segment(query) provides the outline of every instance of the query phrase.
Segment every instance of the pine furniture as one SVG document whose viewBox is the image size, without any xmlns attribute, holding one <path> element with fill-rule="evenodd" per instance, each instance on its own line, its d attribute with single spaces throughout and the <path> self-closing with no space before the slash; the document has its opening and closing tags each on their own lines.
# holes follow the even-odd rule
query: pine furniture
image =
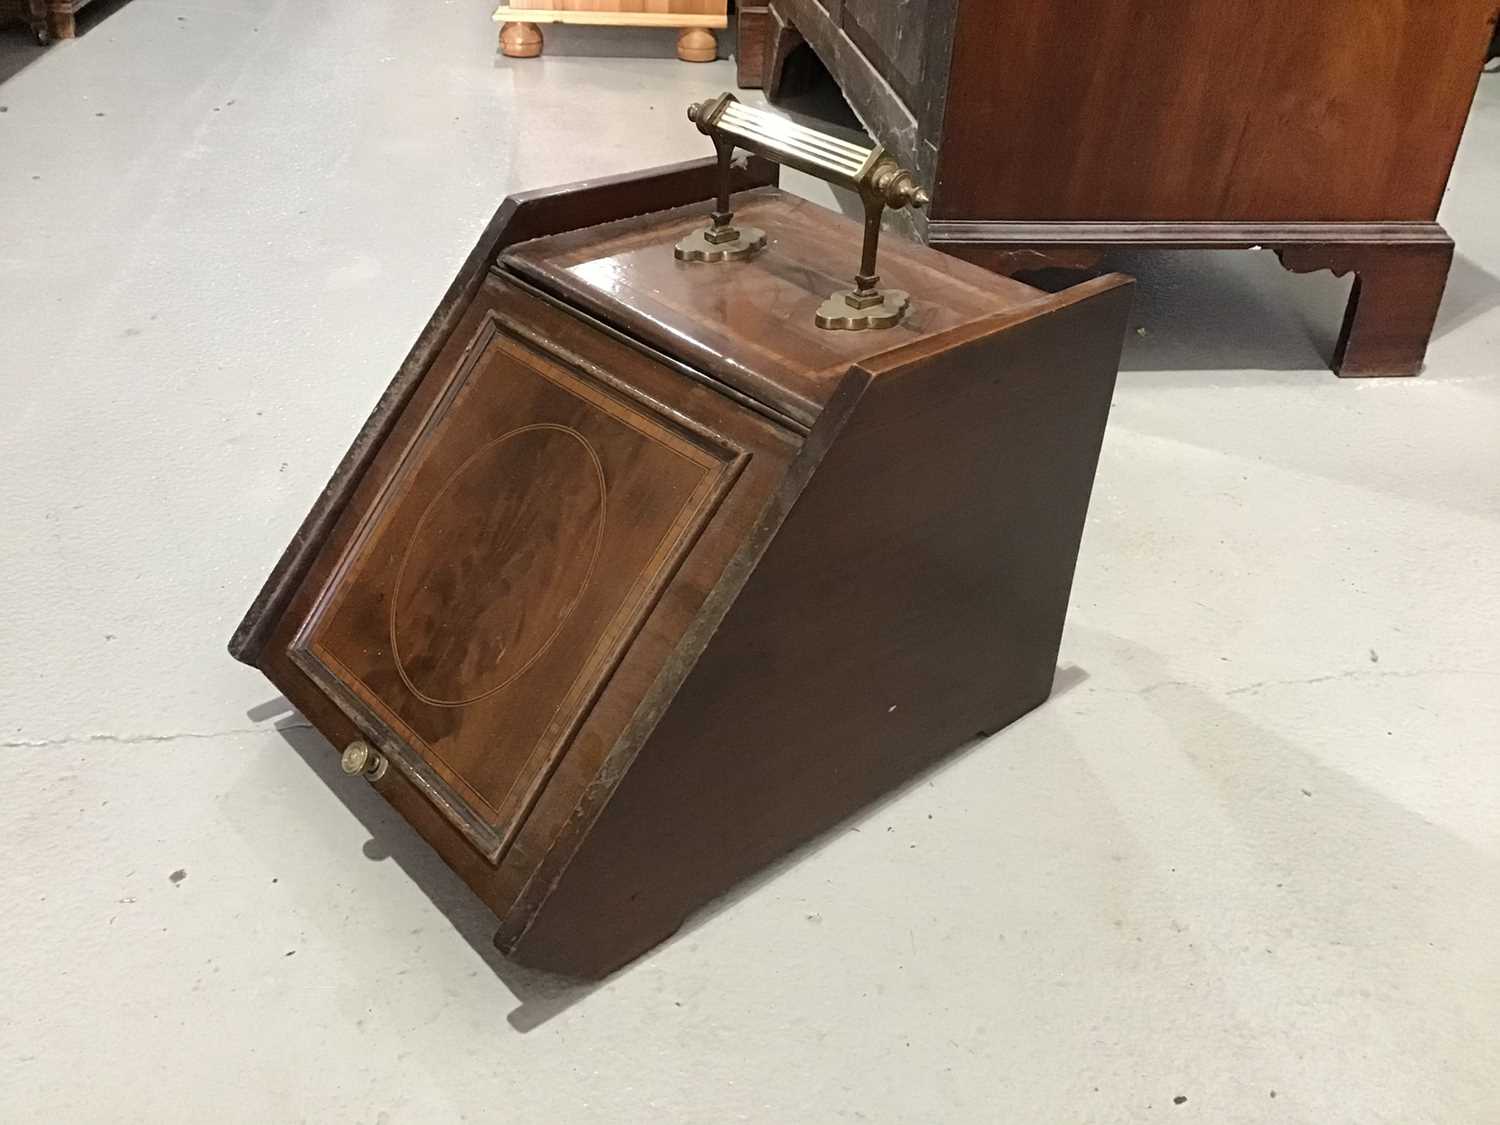
<svg viewBox="0 0 1500 1125">
<path fill-rule="evenodd" d="M 508 57 L 527 58 L 539 56 L 543 50 L 543 36 L 539 24 L 562 23 L 603 26 L 628 26 L 678 28 L 677 55 L 685 62 L 711 62 L 717 55 L 717 40 L 712 31 L 728 26 L 727 0 L 514 0 L 496 9 L 492 18 L 501 24 L 500 49 Z"/>
</svg>

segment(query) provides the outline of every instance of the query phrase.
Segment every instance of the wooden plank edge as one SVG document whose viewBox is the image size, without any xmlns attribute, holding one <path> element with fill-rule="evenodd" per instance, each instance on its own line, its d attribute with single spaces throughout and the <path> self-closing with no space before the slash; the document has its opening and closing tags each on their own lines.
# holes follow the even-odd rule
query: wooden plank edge
<svg viewBox="0 0 1500 1125">
<path fill-rule="evenodd" d="M 492 15 L 493 22 L 556 23 L 593 26 L 629 26 L 675 28 L 701 27 L 715 29 L 728 28 L 728 14 L 591 12 L 525 8 L 502 4 Z"/>
<path fill-rule="evenodd" d="M 987 247 L 1064 246 L 1086 247 L 1137 246 L 1167 249 L 1231 249 L 1258 246 L 1273 247 L 1297 244 L 1377 244 L 1448 243 L 1448 233 L 1436 221 L 1382 222 L 1038 222 L 928 220 L 925 237 L 933 247 L 951 252 L 957 246 Z"/>
</svg>

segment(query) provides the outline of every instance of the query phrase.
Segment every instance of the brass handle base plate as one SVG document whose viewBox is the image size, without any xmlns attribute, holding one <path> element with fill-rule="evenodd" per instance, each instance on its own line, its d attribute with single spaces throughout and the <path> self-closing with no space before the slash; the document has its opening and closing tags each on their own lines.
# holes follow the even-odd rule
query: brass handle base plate
<svg viewBox="0 0 1500 1125">
<path fill-rule="evenodd" d="M 675 245 L 674 254 L 677 260 L 689 262 L 715 262 L 748 258 L 766 245 L 767 239 L 765 231 L 749 226 L 738 226 L 739 237 L 731 241 L 715 243 L 707 239 L 709 228 L 700 229 L 683 238 Z"/>
<path fill-rule="evenodd" d="M 854 290 L 842 290 L 836 292 L 819 306 L 815 316 L 815 323 L 819 328 L 831 330 L 861 330 L 890 328 L 899 323 L 910 306 L 909 295 L 901 290 L 880 290 L 881 302 L 862 308 L 854 307 L 849 301 L 854 295 Z"/>
</svg>

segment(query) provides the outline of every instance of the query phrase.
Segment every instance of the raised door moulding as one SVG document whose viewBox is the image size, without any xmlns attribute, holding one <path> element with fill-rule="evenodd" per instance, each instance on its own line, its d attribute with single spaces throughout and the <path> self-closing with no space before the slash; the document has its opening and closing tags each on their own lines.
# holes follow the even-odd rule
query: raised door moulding
<svg viewBox="0 0 1500 1125">
<path fill-rule="evenodd" d="M 648 400 L 606 388 L 563 355 L 542 353 L 518 328 L 491 314 L 358 527 L 290 649 L 291 659 L 317 683 L 488 861 L 497 864 L 592 703 L 738 475 L 746 455 L 718 437 L 659 414 Z M 652 444 L 677 468 L 679 503 L 666 510 L 654 547 L 603 588 L 595 576 L 610 530 L 610 491 L 600 451 L 579 428 L 549 420 L 518 425 L 481 443 L 434 487 L 417 484 L 435 450 L 454 444 L 446 428 L 456 402 L 521 378 L 540 380 L 568 395 L 599 422 L 622 428 L 620 441 Z M 467 720 L 491 729 L 532 731 L 533 742 L 504 792 L 486 792 L 463 763 L 449 761 L 433 731 Z M 442 516 L 474 510 L 473 497 L 453 496 L 469 480 L 505 480 L 494 471 L 517 458 L 529 479 L 564 477 L 573 484 L 569 511 L 540 511 L 536 503 L 558 493 L 528 488 L 507 505 L 498 493 L 487 509 L 516 522 L 443 521 Z M 550 714 L 517 715 L 502 698 L 548 655 L 583 604 L 589 603 L 590 621 L 576 623 L 586 654 L 558 681 L 559 670 L 526 694 L 526 706 L 551 707 Z M 489 630 L 446 629 L 433 613 L 453 600 L 441 594 L 456 582 L 471 594 L 463 603 L 495 620 Z M 459 635 L 481 638 L 486 650 L 423 654 L 422 642 Z M 562 587 L 556 582 L 559 566 L 544 565 L 549 542 L 558 545 L 553 563 L 565 562 L 562 544 L 585 544 Z M 413 525 L 394 546 L 402 558 L 389 582 L 379 575 L 401 523 Z M 388 665 L 393 665 L 401 683 L 368 683 Z M 377 643 L 391 648 L 388 662 L 368 646 Z M 384 615 L 376 628 L 371 615 L 383 600 Z"/>
</svg>

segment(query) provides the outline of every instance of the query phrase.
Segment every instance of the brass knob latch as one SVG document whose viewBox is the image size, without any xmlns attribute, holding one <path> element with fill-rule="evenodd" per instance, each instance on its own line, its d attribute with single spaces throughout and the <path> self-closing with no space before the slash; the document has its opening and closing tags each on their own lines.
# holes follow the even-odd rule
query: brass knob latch
<svg viewBox="0 0 1500 1125">
<path fill-rule="evenodd" d="M 341 769 L 350 776 L 363 775 L 367 780 L 376 781 L 384 776 L 389 766 L 388 759 L 381 753 L 364 740 L 357 740 L 350 743 L 344 750 L 341 757 Z"/>
</svg>

